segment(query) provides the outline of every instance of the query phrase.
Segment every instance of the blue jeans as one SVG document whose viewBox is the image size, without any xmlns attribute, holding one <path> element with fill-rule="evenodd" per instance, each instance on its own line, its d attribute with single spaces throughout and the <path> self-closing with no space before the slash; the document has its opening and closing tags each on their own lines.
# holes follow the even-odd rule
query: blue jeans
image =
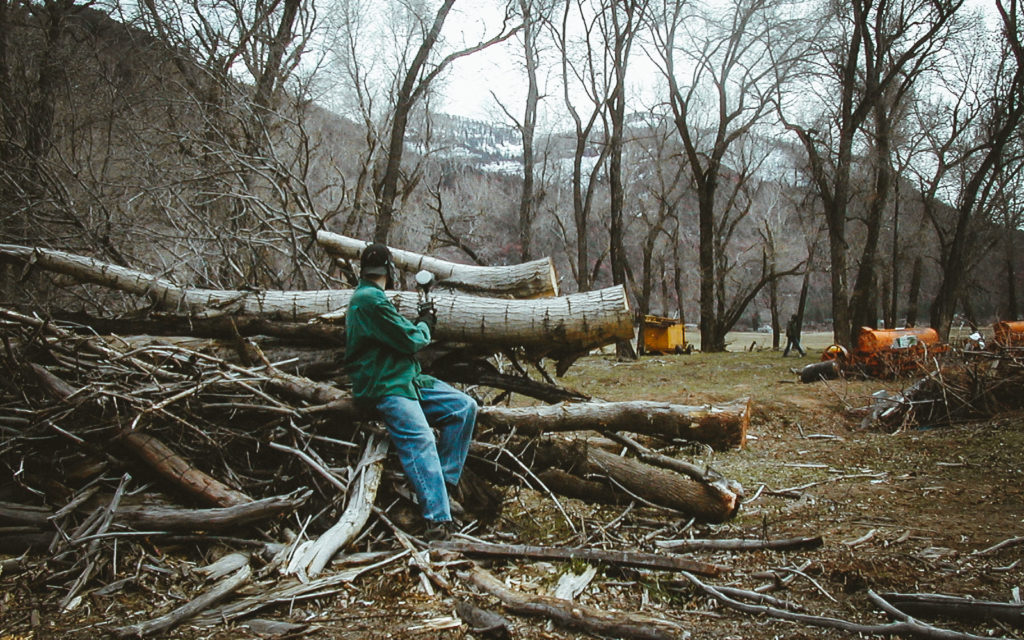
<svg viewBox="0 0 1024 640">
<path fill-rule="evenodd" d="M 385 396 L 378 401 L 376 408 L 381 413 L 404 470 L 417 496 L 425 518 L 431 521 L 448 521 L 452 520 L 446 483 L 457 486 L 467 457 L 477 414 L 477 403 L 469 396 L 438 380 L 432 389 L 421 389 L 422 401 L 396 396 Z M 437 429 L 439 434 L 436 439 L 432 427 Z"/>
</svg>

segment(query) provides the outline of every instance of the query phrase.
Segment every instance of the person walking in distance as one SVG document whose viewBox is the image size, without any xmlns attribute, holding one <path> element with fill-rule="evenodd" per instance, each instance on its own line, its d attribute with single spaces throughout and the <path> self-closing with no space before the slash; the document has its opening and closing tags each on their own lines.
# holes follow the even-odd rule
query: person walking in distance
<svg viewBox="0 0 1024 640">
<path fill-rule="evenodd" d="M 792 347 L 795 348 L 799 353 L 802 358 L 806 353 L 800 342 L 800 329 L 798 317 L 795 313 L 791 317 L 787 325 L 786 332 L 787 343 L 782 357 L 787 357 Z"/>
<path fill-rule="evenodd" d="M 426 523 L 425 538 L 432 540 L 447 538 L 454 530 L 453 512 L 461 509 L 452 497 L 462 474 L 476 422 L 477 405 L 474 399 L 444 382 L 423 373 L 414 353 L 429 345 L 436 323 L 436 313 L 432 301 L 421 302 L 415 322 L 403 317 L 386 296 L 385 290 L 393 285 L 393 266 L 387 245 L 376 243 L 367 246 L 361 254 L 359 283 L 350 300 L 346 317 L 346 365 L 352 384 L 352 393 L 357 402 L 374 408 L 383 419 L 404 471 L 416 495 Z"/>
</svg>

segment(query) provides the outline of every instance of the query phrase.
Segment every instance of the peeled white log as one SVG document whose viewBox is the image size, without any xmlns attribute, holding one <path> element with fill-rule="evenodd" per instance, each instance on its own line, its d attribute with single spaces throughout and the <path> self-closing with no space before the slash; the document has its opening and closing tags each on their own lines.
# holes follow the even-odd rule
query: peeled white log
<svg viewBox="0 0 1024 640">
<path fill-rule="evenodd" d="M 388 442 L 386 438 L 375 441 L 371 436 L 358 467 L 362 469 L 361 475 L 350 498 L 348 505 L 337 523 L 319 537 L 311 547 L 306 548 L 301 560 L 297 563 L 293 562 L 290 567 L 296 564 L 305 568 L 306 576 L 317 577 L 337 551 L 353 540 L 365 526 L 369 518 L 381 479 L 384 460 L 387 454 Z"/>
<path fill-rule="evenodd" d="M 485 345 L 489 348 L 522 346 L 545 352 L 578 353 L 633 337 L 633 318 L 623 286 L 556 297 L 519 300 L 445 294 L 433 295 L 438 318 L 435 338 L 443 340 Z M 66 274 L 79 281 L 97 284 L 147 297 L 162 309 L 197 315 L 235 314 L 258 315 L 280 320 L 305 321 L 318 318 L 324 321 L 340 321 L 344 316 L 352 290 L 294 291 L 230 291 L 181 287 L 166 279 L 136 270 L 61 251 L 12 245 L 0 245 L 0 258 L 17 259 L 51 271 Z M 415 318 L 419 299 L 417 292 L 389 292 L 389 297 L 402 314 Z"/>
<path fill-rule="evenodd" d="M 395 266 L 403 271 L 412 272 L 428 270 L 447 287 L 484 294 L 501 296 L 505 295 L 520 298 L 555 296 L 559 294 L 557 273 L 552 260 L 548 257 L 520 264 L 503 266 L 484 266 L 459 264 L 404 250 L 389 247 Z M 369 242 L 322 230 L 317 232 L 317 241 L 323 248 L 336 257 L 356 261 Z"/>
</svg>

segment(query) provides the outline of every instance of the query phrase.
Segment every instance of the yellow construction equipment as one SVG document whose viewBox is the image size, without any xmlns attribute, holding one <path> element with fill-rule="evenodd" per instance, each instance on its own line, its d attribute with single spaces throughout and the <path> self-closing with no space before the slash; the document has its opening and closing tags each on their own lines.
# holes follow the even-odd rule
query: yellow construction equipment
<svg viewBox="0 0 1024 640">
<path fill-rule="evenodd" d="M 644 315 L 640 322 L 638 351 L 642 354 L 647 353 L 665 354 L 672 353 L 680 354 L 689 353 L 693 350 L 685 341 L 685 327 L 681 320 L 651 315 Z"/>
</svg>

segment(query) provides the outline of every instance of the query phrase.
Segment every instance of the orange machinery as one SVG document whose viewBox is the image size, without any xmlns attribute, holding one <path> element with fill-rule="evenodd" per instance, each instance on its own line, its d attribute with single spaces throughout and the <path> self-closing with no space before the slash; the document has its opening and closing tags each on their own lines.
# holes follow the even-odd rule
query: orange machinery
<svg viewBox="0 0 1024 640">
<path fill-rule="evenodd" d="M 824 351 L 821 362 L 809 365 L 801 371 L 801 381 L 810 382 L 823 378 L 834 378 L 842 371 L 854 371 L 869 377 L 890 378 L 908 374 L 918 370 L 925 366 L 929 356 L 947 351 L 949 346 L 940 342 L 938 334 L 933 328 L 876 329 L 862 327 L 859 332 L 856 345 L 852 352 L 839 345 L 833 345 Z"/>
<path fill-rule="evenodd" d="M 1001 347 L 1020 347 L 1024 346 L 1024 321 L 1003 321 L 997 322 L 994 326 L 994 342 Z"/>
</svg>

